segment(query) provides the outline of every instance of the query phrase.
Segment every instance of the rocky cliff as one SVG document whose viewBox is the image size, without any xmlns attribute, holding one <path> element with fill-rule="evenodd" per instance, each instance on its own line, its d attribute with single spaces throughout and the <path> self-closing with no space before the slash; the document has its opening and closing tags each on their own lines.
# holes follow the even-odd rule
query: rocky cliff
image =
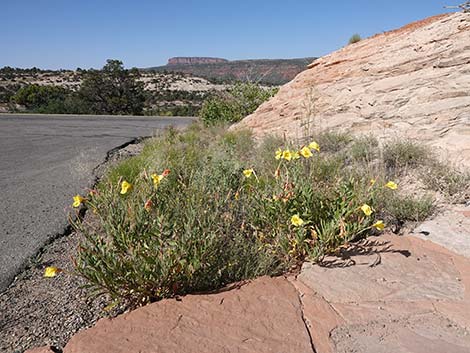
<svg viewBox="0 0 470 353">
<path fill-rule="evenodd" d="M 284 134 L 291 138 L 302 137 L 306 129 L 322 130 L 329 129 L 346 130 L 359 134 L 373 134 L 381 138 L 402 137 L 425 142 L 466 165 L 470 165 L 470 13 L 455 13 L 437 16 L 410 24 L 400 29 L 384 33 L 345 47 L 310 64 L 309 69 L 299 74 L 290 82 L 282 87 L 277 95 L 258 108 L 256 112 L 244 119 L 238 126 L 251 128 L 258 137 L 268 134 Z"/>
<path fill-rule="evenodd" d="M 228 62 L 228 60 L 220 58 L 206 57 L 174 57 L 169 59 L 167 65 L 183 65 L 204 64 L 210 64 Z"/>
<path fill-rule="evenodd" d="M 265 59 L 243 60 L 229 61 L 213 63 L 182 63 L 178 64 L 173 60 L 173 64 L 164 66 L 147 68 L 146 70 L 184 73 L 218 82 L 249 81 L 258 82 L 262 84 L 273 85 L 280 85 L 288 82 L 307 67 L 315 58 L 308 58 L 284 59 Z"/>
</svg>

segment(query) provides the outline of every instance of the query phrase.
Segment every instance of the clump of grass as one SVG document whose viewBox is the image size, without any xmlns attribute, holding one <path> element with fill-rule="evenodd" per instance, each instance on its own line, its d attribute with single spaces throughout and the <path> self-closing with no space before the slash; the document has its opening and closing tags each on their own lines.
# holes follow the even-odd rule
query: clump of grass
<svg viewBox="0 0 470 353">
<path fill-rule="evenodd" d="M 349 152 L 351 156 L 355 161 L 362 162 L 366 163 L 375 160 L 378 156 L 378 145 L 379 147 L 378 141 L 375 137 L 371 136 L 364 136 L 354 139 Z"/>
<path fill-rule="evenodd" d="M 323 152 L 328 152 L 333 153 L 338 152 L 345 149 L 354 140 L 352 136 L 348 134 L 341 132 L 329 131 L 325 131 L 314 135 L 311 137 L 316 140 L 321 146 Z"/>
<path fill-rule="evenodd" d="M 431 160 L 421 171 L 421 177 L 428 188 L 444 195 L 452 202 L 463 202 L 470 199 L 470 173 L 458 169 L 449 164 L 445 164 L 437 160 Z"/>
<path fill-rule="evenodd" d="M 364 167 L 362 159 L 374 156 L 374 141 L 357 141 L 342 134 L 321 135 L 324 146 L 313 143 L 302 145 L 286 143 L 276 138 L 270 138 L 258 145 L 247 131 L 229 132 L 221 128 L 206 128 L 195 124 L 184 132 L 170 130 L 146 145 L 142 154 L 122 163 L 82 202 L 95 214 L 96 224 L 76 223 L 84 237 L 75 260 L 77 272 L 88 280 L 94 289 L 108 293 L 117 300 L 124 300 L 136 305 L 182 294 L 219 288 L 229 283 L 262 275 L 275 275 L 289 270 L 306 260 L 318 261 L 341 246 L 383 229 L 381 215 L 386 215 L 389 222 L 400 222 L 406 219 L 422 219 L 430 209 L 421 201 L 407 197 L 396 199 L 396 184 L 387 182 L 384 174 L 378 174 Z M 347 162 L 342 154 L 352 145 L 355 157 Z"/>
<path fill-rule="evenodd" d="M 358 42 L 362 40 L 361 36 L 359 34 L 355 34 L 351 36 L 348 42 L 348 44 L 353 44 Z"/>
<path fill-rule="evenodd" d="M 383 151 L 383 161 L 386 167 L 389 171 L 398 172 L 406 168 L 412 168 L 424 165 L 433 157 L 428 149 L 423 145 L 411 141 L 395 140 L 385 144 Z"/>
<path fill-rule="evenodd" d="M 425 220 L 434 210 L 434 201 L 432 197 L 428 195 L 413 198 L 408 196 L 394 194 L 383 198 L 384 203 L 381 208 L 384 213 L 384 219 L 394 222 L 397 221 L 401 224 L 407 221 L 416 222 Z"/>
<path fill-rule="evenodd" d="M 426 146 L 412 141 L 395 140 L 385 144 L 383 152 L 383 162 L 389 174 L 393 176 L 407 174 L 411 173 L 421 180 L 427 189 L 437 192 L 451 202 L 462 202 L 470 199 L 470 193 L 468 185 L 470 185 L 470 173 L 467 171 L 460 170 L 448 162 L 446 163 L 442 161 Z"/>
</svg>

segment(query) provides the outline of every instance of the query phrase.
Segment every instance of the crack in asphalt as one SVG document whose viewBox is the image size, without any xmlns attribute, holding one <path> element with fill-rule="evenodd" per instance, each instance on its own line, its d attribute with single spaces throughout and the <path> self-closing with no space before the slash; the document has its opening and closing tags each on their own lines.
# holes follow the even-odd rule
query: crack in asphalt
<svg viewBox="0 0 470 353">
<path fill-rule="evenodd" d="M 35 266 L 34 263 L 34 259 L 42 258 L 42 256 L 47 250 L 49 246 L 59 239 L 71 235 L 74 229 L 72 224 L 75 222 L 84 218 L 86 214 L 86 208 L 81 208 L 78 212 L 77 216 L 69 219 L 69 224 L 64 228 L 62 232 L 59 232 L 49 237 L 42 245 L 37 252 L 24 261 L 23 265 L 19 269 L 12 277 L 12 279 L 4 289 L 0 291 L 0 294 L 8 290 L 22 273 Z M 90 187 L 94 188 L 101 179 L 102 175 L 98 175 L 98 170 L 107 164 L 117 152 L 131 145 L 137 144 L 150 137 L 147 136 L 142 136 L 140 137 L 133 138 L 126 142 L 108 151 L 102 162 L 97 165 L 92 169 L 91 173 L 93 180 Z"/>
</svg>

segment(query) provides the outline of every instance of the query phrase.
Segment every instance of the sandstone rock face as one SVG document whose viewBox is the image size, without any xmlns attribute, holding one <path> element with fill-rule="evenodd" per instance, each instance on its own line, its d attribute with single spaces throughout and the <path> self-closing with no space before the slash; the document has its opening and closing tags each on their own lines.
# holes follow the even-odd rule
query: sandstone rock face
<svg viewBox="0 0 470 353">
<path fill-rule="evenodd" d="M 470 272 L 470 260 L 455 254 L 431 242 L 408 236 L 385 235 L 368 241 L 343 252 L 343 258 L 327 258 L 324 267 L 305 263 L 301 273 L 293 283 L 299 291 L 304 310 L 304 316 L 310 330 L 317 353 L 371 353 L 384 352 L 407 353 L 470 353 Z"/>
<path fill-rule="evenodd" d="M 313 353 L 308 331 L 302 318 L 301 302 L 295 289 L 285 278 L 261 278 L 238 289 L 211 295 L 192 295 L 184 297 L 181 301 L 165 300 L 120 316 L 113 320 L 105 319 L 99 321 L 95 327 L 79 333 L 71 339 L 64 349 L 64 353 L 121 353 L 137 352 L 146 353 L 167 352 L 196 353 L 235 352 L 252 353 L 272 352 Z"/>
<path fill-rule="evenodd" d="M 215 63 L 228 62 L 228 60 L 220 58 L 204 57 L 174 57 L 169 59 L 167 65 L 182 65 L 203 64 L 210 64 Z"/>
<path fill-rule="evenodd" d="M 259 107 L 257 111 L 243 120 L 237 127 L 251 128 L 257 136 L 272 134 L 283 134 L 291 138 L 301 138 L 315 130 L 338 129 L 360 134 L 373 134 L 382 139 L 386 138 L 401 137 L 419 140 L 438 148 L 444 154 L 465 165 L 470 166 L 470 13 L 455 13 L 448 15 L 441 15 L 408 25 L 398 30 L 384 33 L 345 47 L 312 63 L 309 69 L 301 73 L 289 83 L 283 86 L 275 97 Z"/>
</svg>

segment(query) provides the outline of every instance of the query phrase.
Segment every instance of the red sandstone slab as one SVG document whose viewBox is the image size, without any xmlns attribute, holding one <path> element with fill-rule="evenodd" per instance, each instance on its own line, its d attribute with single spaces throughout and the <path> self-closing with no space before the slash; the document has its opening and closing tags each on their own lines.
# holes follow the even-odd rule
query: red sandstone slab
<svg viewBox="0 0 470 353">
<path fill-rule="evenodd" d="M 402 353 L 457 353 L 470 352 L 470 260 L 454 253 L 436 244 L 410 236 L 401 237 L 390 235 L 385 235 L 376 239 L 372 238 L 368 242 L 345 255 L 345 260 L 327 259 L 328 268 L 306 264 L 297 279 L 301 284 L 294 283 L 297 288 L 301 288 L 305 319 L 311 324 L 312 337 L 316 337 L 314 332 L 321 332 L 321 345 L 316 346 L 318 353 L 350 353 L 354 352 L 369 353 L 387 352 Z M 323 301 L 323 305 L 319 305 L 318 301 Z"/>
<path fill-rule="evenodd" d="M 107 319 L 100 320 L 93 328 L 80 332 L 71 339 L 64 349 L 64 353 L 124 353 L 135 352 L 146 353 L 169 352 L 194 353 L 235 352 L 251 353 L 273 352 L 312 353 L 309 335 L 302 318 L 301 304 L 296 289 L 284 278 L 260 278 L 238 289 L 211 295 L 191 295 L 184 297 L 182 301 L 166 300 L 146 306 L 111 320 Z"/>
</svg>

